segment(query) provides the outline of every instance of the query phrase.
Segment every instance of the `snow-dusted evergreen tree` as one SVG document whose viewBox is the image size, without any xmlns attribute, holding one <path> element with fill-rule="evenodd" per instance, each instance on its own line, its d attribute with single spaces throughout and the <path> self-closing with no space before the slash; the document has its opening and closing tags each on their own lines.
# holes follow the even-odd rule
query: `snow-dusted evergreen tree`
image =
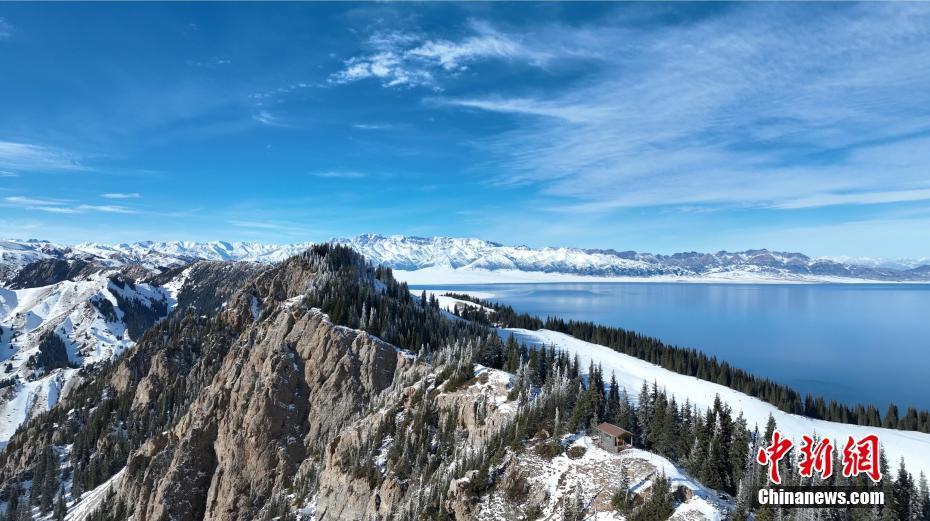
<svg viewBox="0 0 930 521">
<path fill-rule="evenodd" d="M 652 398 L 647 384 L 644 380 L 639 394 L 636 409 L 636 417 L 639 428 L 639 436 L 642 446 L 647 446 L 649 435 L 649 426 L 651 422 L 652 412 Z"/>
</svg>

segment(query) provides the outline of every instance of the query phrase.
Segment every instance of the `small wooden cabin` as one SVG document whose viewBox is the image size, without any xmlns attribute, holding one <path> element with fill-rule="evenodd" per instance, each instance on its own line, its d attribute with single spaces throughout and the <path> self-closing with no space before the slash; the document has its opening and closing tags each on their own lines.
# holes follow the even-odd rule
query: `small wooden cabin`
<svg viewBox="0 0 930 521">
<path fill-rule="evenodd" d="M 614 453 L 618 453 L 628 448 L 632 448 L 633 438 L 632 433 L 618 426 L 606 422 L 597 425 L 596 429 L 598 436 L 598 445 L 603 449 Z"/>
</svg>

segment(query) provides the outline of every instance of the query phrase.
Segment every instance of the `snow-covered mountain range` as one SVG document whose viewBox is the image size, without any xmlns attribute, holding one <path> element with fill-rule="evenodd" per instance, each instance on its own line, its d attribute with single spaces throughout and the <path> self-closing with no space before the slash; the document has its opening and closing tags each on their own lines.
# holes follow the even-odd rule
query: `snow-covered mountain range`
<svg viewBox="0 0 930 521">
<path fill-rule="evenodd" d="M 103 246 L 69 247 L 38 241 L 1 241 L 0 246 L 1 267 L 5 276 L 0 283 L 0 449 L 4 446 L 22 422 L 51 408 L 79 382 L 93 373 L 100 363 L 114 359 L 134 345 L 144 331 L 167 316 L 176 307 L 191 307 L 210 311 L 224 301 L 224 292 L 264 266 L 244 263 L 197 262 L 209 255 L 222 256 L 223 247 L 208 245 L 167 245 L 159 251 L 145 252 L 140 244 L 120 248 Z M 237 245 L 235 254 L 260 258 L 264 252 Z"/>
<path fill-rule="evenodd" d="M 648 279 L 694 281 L 708 280 L 749 281 L 761 280 L 782 281 L 930 281 L 930 266 L 889 268 L 873 263 L 867 266 L 824 258 L 814 258 L 798 253 L 789 253 L 766 250 L 706 253 L 689 252 L 666 255 L 607 249 L 584 249 L 560 247 L 534 248 L 523 246 L 507 246 L 482 240 L 439 237 L 427 238 L 396 236 L 363 235 L 353 238 L 333 241 L 351 246 L 374 262 L 387 265 L 399 271 L 399 278 L 422 283 L 528 281 L 606 279 Z"/>
<path fill-rule="evenodd" d="M 159 242 L 147 241 L 121 244 L 83 243 L 75 245 L 65 245 L 39 240 L 0 240 L 0 279 L 5 279 L 33 262 L 58 260 L 91 262 L 101 266 L 112 267 L 137 264 L 152 269 L 175 267 L 199 260 L 224 261 L 228 260 L 267 263 L 277 262 L 309 247 L 313 243 L 302 243 L 282 245 L 273 245 L 248 242 L 237 242 L 233 243 L 221 241 L 200 242 L 182 241 Z"/>
<path fill-rule="evenodd" d="M 713 253 L 687 252 L 666 255 L 608 249 L 587 249 L 560 247 L 533 248 L 524 246 L 509 246 L 474 238 L 384 236 L 367 234 L 351 238 L 338 238 L 331 241 L 353 247 L 372 261 L 392 267 L 400 278 L 413 283 L 504 282 L 579 280 L 671 280 L 688 282 L 713 281 L 751 282 L 758 281 L 839 282 L 883 281 L 896 282 L 930 282 L 930 259 L 896 260 L 812 257 L 799 253 L 776 252 L 764 249 Z M 17 287 L 16 277 L 34 279 L 20 281 L 19 287 L 28 287 L 36 277 L 48 277 L 49 283 L 67 278 L 68 273 L 94 266 L 117 266 L 136 265 L 155 270 L 184 265 L 196 260 L 232 260 L 265 263 L 277 262 L 309 247 L 310 242 L 278 245 L 247 242 L 190 242 L 186 241 L 125 243 L 112 245 L 85 243 L 69 246 L 34 240 L 22 241 L 0 241 L 0 282 Z"/>
</svg>

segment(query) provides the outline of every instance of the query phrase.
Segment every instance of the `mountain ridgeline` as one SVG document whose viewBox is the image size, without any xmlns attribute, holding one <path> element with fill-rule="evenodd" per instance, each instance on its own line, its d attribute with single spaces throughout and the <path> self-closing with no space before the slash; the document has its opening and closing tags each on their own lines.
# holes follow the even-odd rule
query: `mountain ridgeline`
<svg viewBox="0 0 930 521">
<path fill-rule="evenodd" d="M 930 282 L 930 259 L 905 259 L 895 260 L 812 257 L 799 253 L 754 249 L 736 252 L 684 252 L 667 255 L 609 249 L 509 246 L 474 238 L 384 236 L 367 233 L 356 237 L 331 239 L 331 243 L 349 246 L 376 264 L 407 272 L 435 272 L 436 281 L 452 273 L 466 274 L 471 281 L 497 282 L 500 276 L 517 273 L 539 281 L 552 280 L 555 276 L 673 280 L 783 281 L 830 282 L 859 281 Z M 188 242 L 145 242 L 111 245 L 88 243 L 69 246 L 34 240 L 22 241 L 0 241 L 0 279 L 8 287 L 31 287 L 67 279 L 100 266 L 136 265 L 157 269 L 183 266 L 199 260 L 274 263 L 305 250 L 311 243 L 284 244 L 236 243 L 217 241 L 204 243 Z"/>
<path fill-rule="evenodd" d="M 147 284 L 179 286 L 172 312 L 141 333 L 130 350 L 78 370 L 82 376 L 55 406 L 24 421 L 0 454 L 0 516 L 4 521 L 38 519 L 108 521 L 378 519 L 589 518 L 596 503 L 579 487 L 562 496 L 532 480 L 529 469 L 583 456 L 584 448 L 570 444 L 593 425 L 609 420 L 634 434 L 636 445 L 687 470 L 708 487 L 733 496 L 703 495 L 701 502 L 712 501 L 733 520 L 804 519 L 794 511 L 752 506 L 751 490 L 765 484 L 765 469 L 754 462 L 754 454 L 776 427 L 771 419 L 763 435 L 720 399 L 706 411 L 668 396 L 658 381 L 631 398 L 595 364 L 584 369 L 577 360 L 552 348 L 531 349 L 499 334 L 494 323 L 556 327 L 631 350 L 663 363 L 727 378 L 725 367 L 635 335 L 572 323 L 542 322 L 498 305 L 493 313 L 465 311 L 458 318 L 441 309 L 435 299 L 412 297 L 406 284 L 394 279 L 391 268 L 375 266 L 349 247 L 322 243 L 273 265 L 203 261 L 148 277 Z M 689 493 L 671 487 L 660 472 L 649 467 L 638 476 L 639 488 L 625 479 L 606 491 L 609 510 L 634 521 L 666 520 Z M 865 510 L 823 509 L 822 514 L 835 520 L 921 521 L 930 515 L 930 494 L 900 463 L 898 474 L 880 485 L 888 491 L 886 506 Z M 824 483 L 865 487 L 867 478 L 845 479 L 837 473 Z M 809 484 L 786 460 L 784 474 L 792 483 Z M 55 364 L 62 346 L 51 339 L 45 349 Z M 767 389 L 748 374 L 730 381 Z M 107 287 L 129 292 L 129 280 L 107 281 Z M 113 314 L 121 316 L 123 303 L 116 302 Z"/>
</svg>

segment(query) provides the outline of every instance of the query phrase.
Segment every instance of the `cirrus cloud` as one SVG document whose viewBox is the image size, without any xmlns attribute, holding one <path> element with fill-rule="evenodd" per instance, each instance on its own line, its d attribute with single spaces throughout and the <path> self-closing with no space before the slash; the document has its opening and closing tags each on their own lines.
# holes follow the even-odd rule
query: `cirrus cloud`
<svg viewBox="0 0 930 521">
<path fill-rule="evenodd" d="M 88 168 L 83 165 L 75 154 L 54 148 L 34 144 L 6 141 L 0 141 L 0 170 L 9 171 L 68 171 L 87 170 Z"/>
<path fill-rule="evenodd" d="M 76 214 L 88 212 L 99 212 L 108 213 L 131 214 L 138 213 L 135 209 L 126 206 L 114 205 L 74 204 L 72 200 L 51 198 L 22 196 L 8 196 L 3 199 L 4 205 L 29 210 L 39 211 L 48 213 L 67 214 Z"/>
<path fill-rule="evenodd" d="M 638 24 L 619 19 L 603 21 L 611 30 L 596 29 L 604 38 L 597 41 L 571 35 L 592 33 L 592 28 L 562 27 L 565 36 L 554 41 L 577 40 L 591 46 L 586 56 L 598 56 L 601 65 L 575 83 L 534 96 L 509 97 L 500 93 L 478 96 L 427 99 L 435 106 L 483 111 L 509 116 L 515 124 L 511 130 L 472 142 L 493 158 L 484 166 L 495 172 L 495 184 L 536 186 L 542 195 L 575 200 L 553 208 L 562 211 L 601 213 L 620 208 L 672 205 L 734 205 L 789 209 L 925 200 L 930 182 L 930 92 L 925 87 L 930 81 L 930 8 L 925 4 L 854 4 L 810 6 L 743 4 L 685 24 Z"/>
</svg>

